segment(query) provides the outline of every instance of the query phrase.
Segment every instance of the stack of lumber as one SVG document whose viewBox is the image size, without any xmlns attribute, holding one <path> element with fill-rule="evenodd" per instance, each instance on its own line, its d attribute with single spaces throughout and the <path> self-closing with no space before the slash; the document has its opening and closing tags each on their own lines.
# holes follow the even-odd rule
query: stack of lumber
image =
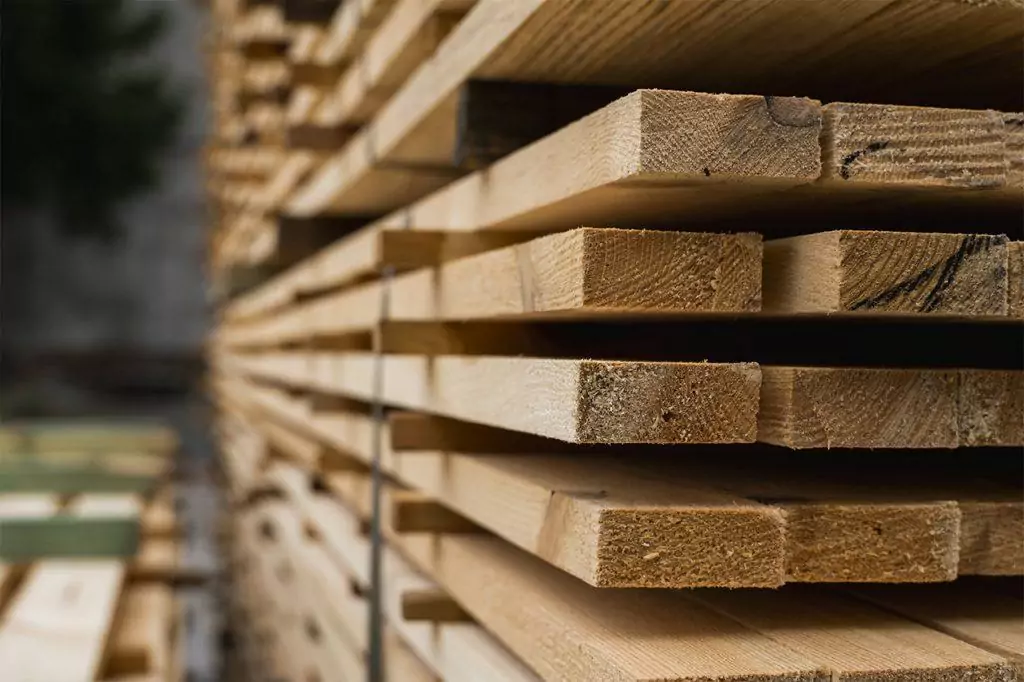
<svg viewBox="0 0 1024 682">
<path fill-rule="evenodd" d="M 1024 672 L 1024 469 L 1024 113 L 1024 4 L 1016 0 L 860 0 L 818 7 L 799 0 L 769 2 L 541 0 L 308 0 L 248 4 L 216 1 L 217 55 L 283 91 L 280 137 L 254 132 L 234 148 L 218 136 L 216 153 L 232 162 L 210 168 L 218 208 L 210 257 L 213 275 L 230 281 L 208 347 L 215 425 L 230 508 L 224 523 L 233 578 L 231 619 L 240 650 L 239 679 L 358 680 L 380 670 L 390 680 L 1013 680 Z M 228 247 L 259 231 L 269 267 L 234 278 L 244 260 Z M 252 98 L 236 94 L 224 99 L 242 126 L 256 115 Z M 262 166 L 258 181 L 226 172 L 244 159 Z M 235 88 L 231 73 L 213 72 L 215 93 Z"/>
<path fill-rule="evenodd" d="M 182 626 L 175 590 L 175 565 L 181 534 L 176 519 L 174 491 L 168 479 L 176 437 L 165 428 L 93 423 L 34 423 L 0 427 L 3 469 L 0 475 L 0 668 L 3 679 L 15 682 L 53 681 L 58 682 L 128 681 L 165 682 L 184 679 Z"/>
</svg>

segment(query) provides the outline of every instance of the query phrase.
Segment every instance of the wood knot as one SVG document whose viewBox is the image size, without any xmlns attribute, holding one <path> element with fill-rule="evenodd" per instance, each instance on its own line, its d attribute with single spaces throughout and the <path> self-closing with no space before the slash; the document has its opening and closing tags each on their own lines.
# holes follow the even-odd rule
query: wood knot
<svg viewBox="0 0 1024 682">
<path fill-rule="evenodd" d="M 820 127 L 822 118 L 821 110 L 817 102 L 808 98 L 794 97 L 781 97 L 765 96 L 766 109 L 770 118 L 777 124 L 790 127 Z"/>
</svg>

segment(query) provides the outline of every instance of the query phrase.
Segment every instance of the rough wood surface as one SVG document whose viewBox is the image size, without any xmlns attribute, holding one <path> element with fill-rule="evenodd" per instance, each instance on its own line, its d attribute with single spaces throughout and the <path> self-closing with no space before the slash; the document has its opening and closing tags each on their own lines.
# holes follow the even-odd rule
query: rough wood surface
<svg viewBox="0 0 1024 682">
<path fill-rule="evenodd" d="M 416 356 L 386 356 L 384 401 L 394 405 L 573 442 L 751 442 L 755 435 L 760 372 L 755 364 L 619 362 L 525 358 L 442 356 L 429 358 Z M 365 400 L 373 396 L 373 355 L 362 353 L 319 353 L 308 368 L 290 363 L 243 361 L 254 374 L 306 383 L 311 388 Z M 519 409 L 526 395 L 534 408 L 529 412 Z"/>
<path fill-rule="evenodd" d="M 764 246 L 764 312 L 780 314 L 847 313 L 861 315 L 893 314 L 900 315 L 928 314 L 942 316 L 972 317 L 1003 316 L 1007 314 L 1007 240 L 1005 236 L 866 231 L 836 231 L 767 241 Z"/>
<path fill-rule="evenodd" d="M 1002 501 L 962 500 L 959 505 L 962 513 L 960 558 L 958 571 L 962 575 L 1024 575 L 1024 547 L 1019 539 L 1024 535 L 1024 502 L 1010 498 Z"/>
<path fill-rule="evenodd" d="M 1011 242 L 1007 244 L 1008 264 L 1008 315 L 1017 318 L 1024 318 L 1024 242 Z"/>
<path fill-rule="evenodd" d="M 595 592 L 592 588 L 493 538 L 448 536 L 439 538 L 433 564 L 436 579 L 466 608 L 543 679 L 675 680 L 789 680 L 810 681 L 820 679 L 816 665 L 806 658 L 771 643 L 765 637 L 688 600 L 677 593 L 622 590 Z"/>
<path fill-rule="evenodd" d="M 475 0 L 399 0 L 392 11 L 370 38 L 363 51 L 316 112 L 315 120 L 321 123 L 358 125 L 368 120 L 423 62 L 427 60 L 465 11 L 471 8 Z"/>
<path fill-rule="evenodd" d="M 1024 609 L 1021 599 L 985 589 L 984 584 L 960 582 L 954 584 L 938 586 L 923 586 L 913 589 L 885 586 L 857 588 L 854 594 L 920 623 L 1015 662 L 1019 672 L 1024 671 L 1024 621 L 1020 616 Z"/>
<path fill-rule="evenodd" d="M 946 75 L 960 57 L 980 53 L 1003 64 L 964 82 L 987 87 L 989 93 L 1015 92 L 1015 81 L 1007 75 L 1019 72 L 1020 7 L 1013 3 L 995 3 L 980 7 L 954 2 L 924 13 L 919 3 L 851 4 L 842 11 L 817 14 L 813 40 L 796 28 L 801 5 L 786 2 L 752 6 L 739 13 L 707 3 L 672 2 L 655 6 L 627 3 L 596 12 L 581 2 L 487 0 L 478 3 L 431 60 L 422 66 L 379 114 L 362 139 L 346 148 L 345 155 L 361 154 L 367 140 L 374 140 L 375 159 L 362 159 L 357 176 L 365 176 L 375 162 L 447 163 L 453 147 L 458 86 L 473 77 L 555 82 L 613 82 L 668 86 L 686 82 L 689 87 L 718 92 L 811 92 L 823 97 L 892 101 L 892 95 L 908 97 L 920 72 L 944 66 Z M 396 186 L 395 207 L 416 196 L 416 192 Z M 676 41 L 659 40 L 664 31 L 675 31 Z M 961 85 L 944 89 L 946 96 L 965 91 Z M 999 88 L 991 86 L 994 73 L 1005 76 Z M 745 55 L 742 66 L 722 55 Z M 877 91 L 857 96 L 855 84 Z M 337 187 L 340 192 L 359 181 L 350 178 Z M 821 51 L 822 40 L 836 49 Z M 617 29 L 629 25 L 628 35 Z"/>
<path fill-rule="evenodd" d="M 746 592 L 704 591 L 694 594 L 697 600 L 823 666 L 836 682 L 879 680 L 901 681 L 978 679 L 1003 681 L 1013 679 L 1013 667 L 1006 659 L 974 647 L 937 631 L 852 599 L 819 591 L 807 592 Z"/>
<path fill-rule="evenodd" d="M 580 228 L 426 269 L 398 277 L 389 284 L 389 320 L 453 320 L 503 318 L 529 319 L 562 315 L 580 319 L 592 316 L 638 314 L 737 313 L 758 311 L 760 305 L 761 245 L 757 234 L 725 235 Z M 274 316 L 245 322 L 216 334 L 225 345 L 275 345 L 322 336 L 369 331 L 379 320 L 383 284 L 371 283 L 301 304 Z"/>
<path fill-rule="evenodd" d="M 1024 440 L 1024 373 L 1014 370 L 917 370 L 762 366 L 761 410 L 759 414 L 758 440 L 794 448 L 827 447 L 862 447 L 943 448 L 986 445 L 1020 445 Z"/>
</svg>

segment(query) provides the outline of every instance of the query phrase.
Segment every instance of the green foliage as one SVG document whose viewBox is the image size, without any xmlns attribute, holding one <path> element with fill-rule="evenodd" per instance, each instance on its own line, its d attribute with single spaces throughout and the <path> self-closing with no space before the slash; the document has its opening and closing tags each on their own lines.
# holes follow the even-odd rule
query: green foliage
<svg viewBox="0 0 1024 682">
<path fill-rule="evenodd" d="M 173 143 L 183 109 L 183 100 L 160 70 L 147 63 L 146 53 L 167 28 L 162 3 L 125 0 L 3 0 L 2 7 L 2 126 L 2 199 L 5 205 L 19 207 L 51 206 L 68 233 L 109 237 L 118 233 L 117 208 L 119 203 L 156 185 L 160 154 Z"/>
</svg>

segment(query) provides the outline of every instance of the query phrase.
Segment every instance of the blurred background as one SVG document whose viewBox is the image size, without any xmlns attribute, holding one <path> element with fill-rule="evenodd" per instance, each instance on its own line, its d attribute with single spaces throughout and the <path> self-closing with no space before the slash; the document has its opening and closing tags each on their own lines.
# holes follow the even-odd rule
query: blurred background
<svg viewBox="0 0 1024 682">
<path fill-rule="evenodd" d="M 208 117 L 202 47 L 205 9 L 193 0 L 3 0 L 0 87 L 2 94 L 2 209 L 0 249 L 0 418 L 98 416 L 159 418 L 180 431 L 185 471 L 193 483 L 182 486 L 190 499 L 189 541 L 195 553 L 212 554 L 210 535 L 215 505 L 207 478 L 210 456 L 200 372 L 203 340 L 210 320 L 204 278 L 204 196 L 201 160 Z M 191 680 L 216 680 L 215 612 L 207 595 L 194 595 L 190 632 Z"/>
</svg>

